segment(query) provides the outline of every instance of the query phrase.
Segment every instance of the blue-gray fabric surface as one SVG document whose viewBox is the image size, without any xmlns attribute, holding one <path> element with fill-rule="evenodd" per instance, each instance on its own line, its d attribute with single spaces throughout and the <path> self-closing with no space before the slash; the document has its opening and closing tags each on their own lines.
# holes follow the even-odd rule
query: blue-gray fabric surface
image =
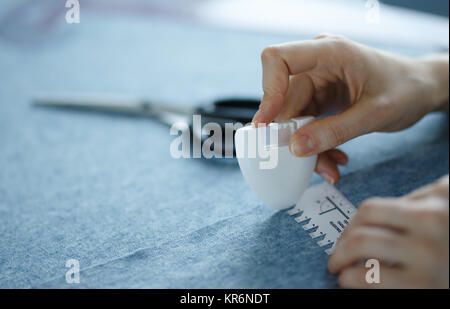
<svg viewBox="0 0 450 309">
<path fill-rule="evenodd" d="M 139 288 L 316 288 L 337 287 L 336 278 L 326 272 L 327 256 L 285 212 L 276 212 L 261 204 L 247 186 L 236 163 L 224 163 L 219 160 L 172 159 L 168 147 L 173 138 L 166 126 L 150 120 L 34 108 L 29 104 L 34 93 L 50 91 L 113 92 L 178 102 L 195 102 L 217 97 L 233 96 L 256 97 L 261 94 L 259 53 L 266 45 L 299 38 L 233 32 L 154 18 L 107 16 L 84 14 L 80 24 L 69 25 L 62 22 L 42 33 L 32 27 L 21 26 L 20 22 L 0 29 L 0 231 L 0 288 L 134 287 Z M 349 165 L 341 169 L 343 177 L 337 187 L 356 205 L 369 196 L 399 196 L 434 180 L 448 172 L 448 117 L 444 114 L 431 114 L 407 130 L 392 134 L 377 133 L 358 138 L 341 146 L 350 156 Z M 81 261 L 80 285 L 70 285 L 65 282 L 66 261 L 73 258 Z M 0 8 L 0 17 L 16 4 L 10 0 Z M 416 55 L 425 51 L 397 51 Z M 316 174 L 312 183 L 321 181 Z"/>
</svg>

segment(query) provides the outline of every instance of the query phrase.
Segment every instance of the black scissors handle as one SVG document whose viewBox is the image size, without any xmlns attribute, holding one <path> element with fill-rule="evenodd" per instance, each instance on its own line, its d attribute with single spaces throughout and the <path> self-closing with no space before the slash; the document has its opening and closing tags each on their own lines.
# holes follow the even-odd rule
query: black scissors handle
<svg viewBox="0 0 450 309">
<path fill-rule="evenodd" d="M 255 99 L 224 99 L 216 101 L 212 104 L 207 105 L 198 107 L 195 112 L 210 122 L 214 122 L 223 123 L 227 121 L 234 123 L 239 122 L 243 124 L 249 123 L 258 109 L 260 101 Z"/>
<path fill-rule="evenodd" d="M 245 125 L 251 122 L 254 115 L 259 107 L 260 101 L 255 99 L 221 99 L 210 104 L 198 107 L 195 111 L 196 114 L 201 115 L 201 122 L 202 126 L 208 123 L 216 123 L 222 128 L 222 150 L 219 154 L 214 148 L 215 157 L 225 157 L 230 154 L 235 155 L 235 143 L 234 139 L 235 129 L 240 127 L 234 125 L 238 124 Z M 192 137 L 201 140 L 202 144 L 207 139 L 212 136 L 213 132 L 208 135 L 195 136 L 197 132 L 192 131 Z M 233 140 L 228 140 L 230 136 L 232 136 Z M 190 126 L 192 130 L 192 121 Z M 227 126 L 227 124 L 231 124 L 231 126 Z"/>
</svg>

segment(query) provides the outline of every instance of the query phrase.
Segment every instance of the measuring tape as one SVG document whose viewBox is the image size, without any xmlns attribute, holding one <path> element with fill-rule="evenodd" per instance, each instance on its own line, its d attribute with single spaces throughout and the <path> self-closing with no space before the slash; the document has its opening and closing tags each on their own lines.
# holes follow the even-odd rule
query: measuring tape
<svg viewBox="0 0 450 309">
<path fill-rule="evenodd" d="M 340 192 L 332 185 L 325 182 L 309 188 L 305 191 L 301 198 L 294 208 L 289 210 L 288 214 L 295 217 L 295 221 L 301 224 L 304 230 L 308 232 L 310 237 L 314 239 L 321 238 L 317 243 L 320 247 L 326 247 L 325 252 L 330 256 L 337 240 L 357 210 L 355 206 Z"/>
</svg>

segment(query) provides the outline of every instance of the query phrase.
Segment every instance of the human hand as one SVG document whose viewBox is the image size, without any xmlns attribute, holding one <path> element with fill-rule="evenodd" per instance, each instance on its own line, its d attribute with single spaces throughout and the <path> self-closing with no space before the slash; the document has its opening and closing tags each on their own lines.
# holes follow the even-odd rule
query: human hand
<svg viewBox="0 0 450 309">
<path fill-rule="evenodd" d="M 348 159 L 343 152 L 333 148 L 357 136 L 376 131 L 397 131 L 412 125 L 428 112 L 448 107 L 448 54 L 429 58 L 415 59 L 393 55 L 372 49 L 339 36 L 321 35 L 314 40 L 300 41 L 267 47 L 262 54 L 264 95 L 258 112 L 254 116 L 253 122 L 257 125 L 277 120 L 284 120 L 300 115 L 309 115 L 318 116 L 330 113 L 341 113 L 325 117 L 302 127 L 291 139 L 290 148 L 292 153 L 298 156 L 307 156 L 320 153 L 315 170 L 331 183 L 337 182 L 339 178 L 337 164 L 346 164 Z"/>
<path fill-rule="evenodd" d="M 430 185 L 421 188 L 401 198 L 375 198 L 363 202 L 337 242 L 328 264 L 329 271 L 333 274 L 339 274 L 339 283 L 341 287 L 348 288 L 449 288 L 449 179 L 448 175 Z M 380 283 L 368 284 L 365 279 L 367 268 L 359 263 L 364 260 L 373 258 L 380 262 Z"/>
</svg>

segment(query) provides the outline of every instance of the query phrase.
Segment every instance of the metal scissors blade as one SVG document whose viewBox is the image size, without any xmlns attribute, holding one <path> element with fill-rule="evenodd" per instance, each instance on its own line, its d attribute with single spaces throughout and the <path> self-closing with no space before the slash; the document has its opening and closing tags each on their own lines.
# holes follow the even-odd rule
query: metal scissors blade
<svg viewBox="0 0 450 309">
<path fill-rule="evenodd" d="M 105 113 L 111 113 L 125 115 L 156 118 L 167 124 L 171 125 L 177 122 L 184 122 L 189 123 L 191 116 L 196 111 L 195 107 L 180 105 L 174 105 L 162 103 L 156 103 L 138 99 L 120 96 L 106 95 L 102 94 L 94 95 L 66 94 L 42 94 L 36 96 L 33 101 L 34 105 L 39 106 L 66 108 Z"/>
</svg>

